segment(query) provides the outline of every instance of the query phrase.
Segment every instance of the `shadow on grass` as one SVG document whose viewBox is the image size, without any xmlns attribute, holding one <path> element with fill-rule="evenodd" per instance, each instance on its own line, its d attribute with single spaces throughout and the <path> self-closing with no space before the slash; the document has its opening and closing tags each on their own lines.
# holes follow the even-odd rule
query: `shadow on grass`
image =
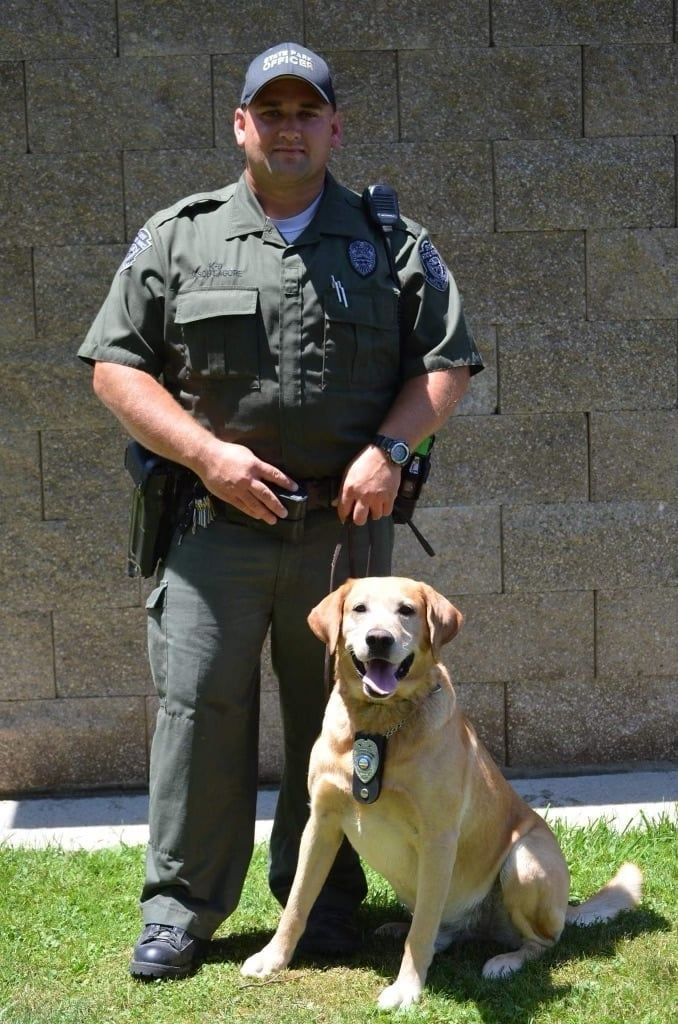
<svg viewBox="0 0 678 1024">
<path fill-rule="evenodd" d="M 585 928 L 573 926 L 566 927 L 560 942 L 539 960 L 528 963 L 515 977 L 504 980 L 486 980 L 482 978 L 482 968 L 487 959 L 506 949 L 490 942 L 459 943 L 435 957 L 428 974 L 427 989 L 431 994 L 444 997 L 452 1003 L 473 1003 L 485 1024 L 528 1024 L 541 1008 L 567 999 L 572 986 L 554 983 L 551 970 L 566 963 L 614 957 L 621 941 L 654 932 L 671 931 L 671 924 L 666 918 L 650 909 L 641 908 L 623 913 L 614 921 Z M 385 985 L 397 976 L 403 945 L 398 940 L 376 937 L 373 933 L 379 925 L 402 917 L 402 910 L 396 905 L 371 907 L 368 903 L 361 908 L 360 917 L 365 934 L 365 942 L 360 952 L 340 960 L 319 957 L 295 956 L 293 966 L 326 970 L 330 967 L 368 968 L 383 977 Z M 206 952 L 205 962 L 241 963 L 271 939 L 272 930 L 257 930 L 225 936 L 212 941 Z"/>
<path fill-rule="evenodd" d="M 670 921 L 648 908 L 625 912 L 612 922 L 588 927 L 567 926 L 557 945 L 540 959 L 529 963 L 516 975 L 504 980 L 482 978 L 482 968 L 487 959 L 506 950 L 492 942 L 478 942 L 457 945 L 435 958 L 426 983 L 430 992 L 461 1002 L 473 1002 L 485 1024 L 525 1024 L 534 1018 L 541 1007 L 563 1000 L 571 992 L 571 986 L 553 983 L 552 969 L 567 963 L 615 957 L 620 942 L 649 933 L 671 931 Z"/>
</svg>

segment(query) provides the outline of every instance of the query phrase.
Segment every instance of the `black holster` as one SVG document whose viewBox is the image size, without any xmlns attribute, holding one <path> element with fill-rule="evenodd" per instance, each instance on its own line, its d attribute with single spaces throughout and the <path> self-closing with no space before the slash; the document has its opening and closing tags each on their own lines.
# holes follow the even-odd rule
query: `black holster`
<svg viewBox="0 0 678 1024">
<path fill-rule="evenodd" d="M 148 578 L 154 575 L 158 564 L 167 554 L 178 519 L 181 492 L 185 489 L 190 473 L 184 467 L 158 456 L 135 441 L 129 441 L 125 451 L 125 465 L 135 485 L 131 501 L 127 569 L 127 576 Z"/>
</svg>

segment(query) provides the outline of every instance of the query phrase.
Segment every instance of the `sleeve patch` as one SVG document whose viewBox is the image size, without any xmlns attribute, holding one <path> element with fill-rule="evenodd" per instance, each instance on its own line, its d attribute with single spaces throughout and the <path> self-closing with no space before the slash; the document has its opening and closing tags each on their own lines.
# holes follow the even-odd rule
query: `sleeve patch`
<svg viewBox="0 0 678 1024">
<path fill-rule="evenodd" d="M 117 273 L 121 273 L 132 266 L 140 254 L 152 246 L 153 242 L 149 231 L 145 228 L 141 228 L 138 232 L 133 241 Z"/>
<path fill-rule="evenodd" d="M 448 287 L 449 274 L 445 263 L 435 247 L 428 238 L 424 238 L 419 245 L 419 253 L 423 268 L 426 282 L 436 289 L 442 292 Z"/>
</svg>

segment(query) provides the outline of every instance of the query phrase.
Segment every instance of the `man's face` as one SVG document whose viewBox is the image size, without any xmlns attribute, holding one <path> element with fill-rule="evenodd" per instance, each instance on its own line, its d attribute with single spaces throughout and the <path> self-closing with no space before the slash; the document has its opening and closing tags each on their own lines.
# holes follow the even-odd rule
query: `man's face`
<svg viewBox="0 0 678 1024">
<path fill-rule="evenodd" d="M 237 143 L 245 152 L 248 175 L 255 190 L 266 191 L 266 187 L 305 187 L 317 181 L 320 190 L 331 150 L 339 146 L 341 139 L 341 124 L 339 116 L 307 82 L 293 78 L 280 78 L 267 85 L 245 109 L 239 108 L 235 112 L 234 130 Z"/>
</svg>

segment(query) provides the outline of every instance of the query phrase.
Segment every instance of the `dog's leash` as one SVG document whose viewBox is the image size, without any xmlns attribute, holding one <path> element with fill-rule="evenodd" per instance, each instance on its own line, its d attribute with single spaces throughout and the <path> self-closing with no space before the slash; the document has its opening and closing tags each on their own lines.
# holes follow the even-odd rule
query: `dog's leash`
<svg viewBox="0 0 678 1024">
<path fill-rule="evenodd" d="M 349 575 L 353 578 L 357 576 L 356 556 L 353 533 L 354 525 L 351 519 L 347 519 L 344 523 L 333 553 L 330 570 L 329 593 L 333 592 L 335 588 L 337 565 L 345 546 L 348 554 Z M 324 678 L 325 698 L 327 703 L 331 690 L 331 656 L 327 645 L 325 649 L 324 672 Z M 371 567 L 372 553 L 372 522 L 368 519 L 367 523 L 369 540 L 368 545 L 367 562 L 365 575 L 369 576 Z"/>
</svg>

